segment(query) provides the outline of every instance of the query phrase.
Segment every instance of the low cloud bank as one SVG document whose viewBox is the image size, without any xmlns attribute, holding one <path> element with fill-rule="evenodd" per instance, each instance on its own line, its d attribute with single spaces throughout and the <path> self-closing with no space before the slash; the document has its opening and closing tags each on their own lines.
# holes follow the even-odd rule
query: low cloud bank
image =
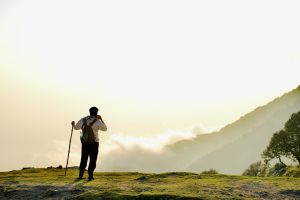
<svg viewBox="0 0 300 200">
<path fill-rule="evenodd" d="M 128 171 L 151 172 L 178 171 L 182 170 L 185 166 L 172 150 L 168 148 L 168 145 L 173 144 L 181 140 L 188 139 L 193 139 L 196 135 L 206 133 L 206 129 L 204 129 L 202 125 L 195 125 L 192 129 L 180 130 L 169 130 L 162 134 L 151 137 L 139 137 L 127 136 L 123 134 L 113 134 L 102 144 L 100 154 L 100 162 L 97 168 L 98 171 Z"/>
<path fill-rule="evenodd" d="M 105 139 L 101 139 L 98 158 L 96 171 L 128 171 L 151 172 L 182 171 L 188 163 L 183 163 L 181 158 L 177 157 L 176 153 L 171 150 L 168 146 L 182 140 L 195 138 L 199 134 L 207 133 L 207 130 L 201 125 L 198 124 L 189 129 L 183 130 L 169 130 L 159 135 L 154 136 L 140 137 L 130 136 L 120 133 L 110 134 L 105 137 Z M 57 141 L 53 141 L 53 147 L 57 150 L 46 153 L 46 161 L 47 166 L 55 166 L 66 162 L 66 156 L 68 146 L 67 142 Z M 80 143 L 72 143 L 69 166 L 78 166 L 80 162 Z M 45 160 L 45 159 L 39 159 L 37 154 L 34 160 Z"/>
</svg>

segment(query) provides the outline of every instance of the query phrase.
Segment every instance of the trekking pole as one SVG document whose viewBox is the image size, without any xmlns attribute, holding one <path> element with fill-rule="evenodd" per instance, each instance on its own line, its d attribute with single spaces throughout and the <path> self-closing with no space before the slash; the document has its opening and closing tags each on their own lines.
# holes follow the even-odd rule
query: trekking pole
<svg viewBox="0 0 300 200">
<path fill-rule="evenodd" d="M 66 165 L 65 172 L 65 177 L 66 175 L 68 164 L 69 157 L 71 142 L 73 132 L 73 128 L 74 128 L 72 124 L 71 134 L 69 143 L 69 147 L 68 152 Z"/>
</svg>

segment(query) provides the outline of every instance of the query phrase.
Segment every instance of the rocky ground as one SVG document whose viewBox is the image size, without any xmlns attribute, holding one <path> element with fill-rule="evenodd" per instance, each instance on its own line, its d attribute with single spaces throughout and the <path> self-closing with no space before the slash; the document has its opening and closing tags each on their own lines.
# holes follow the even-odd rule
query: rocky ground
<svg viewBox="0 0 300 200">
<path fill-rule="evenodd" d="M 132 173 L 95 173 L 95 180 L 89 182 L 87 178 L 80 180 L 76 179 L 78 171 L 74 169 L 69 169 L 66 176 L 64 176 L 64 169 L 26 169 L 17 171 L 5 172 L 0 172 L 0 199 L 182 199 L 276 199 L 280 200 L 289 199 L 300 199 L 300 179 L 289 177 L 254 177 L 234 176 L 213 174 L 175 173 L 154 174 Z"/>
</svg>

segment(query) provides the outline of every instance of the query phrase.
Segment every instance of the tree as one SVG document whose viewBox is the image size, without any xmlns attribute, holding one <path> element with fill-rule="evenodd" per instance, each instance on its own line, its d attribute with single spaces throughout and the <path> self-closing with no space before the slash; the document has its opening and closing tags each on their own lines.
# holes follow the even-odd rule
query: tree
<svg viewBox="0 0 300 200">
<path fill-rule="evenodd" d="M 284 157 L 290 158 L 293 160 L 297 160 L 300 165 L 300 112 L 291 115 L 290 119 L 286 122 L 284 129 L 277 132 L 273 135 L 271 139 L 269 144 L 265 150 L 262 155 L 262 156 L 267 164 L 271 159 L 278 159 L 281 164 L 285 165 L 287 164 L 283 163 L 281 158 Z"/>
<path fill-rule="evenodd" d="M 268 168 L 268 166 L 260 161 L 253 163 L 246 169 L 242 175 L 245 176 L 265 176 L 266 174 L 266 172 Z"/>
<path fill-rule="evenodd" d="M 299 112 L 291 115 L 291 117 L 287 122 L 285 125 L 285 129 L 288 134 L 287 133 L 288 140 L 287 138 L 288 152 L 293 160 L 297 160 L 300 165 L 300 112 Z"/>
<path fill-rule="evenodd" d="M 286 157 L 290 156 L 287 153 L 288 150 L 287 141 L 288 140 L 287 133 L 283 130 L 280 131 L 275 133 L 272 137 L 269 144 L 264 152 L 263 151 L 262 157 L 263 157 L 265 162 L 267 163 L 271 160 L 274 159 L 278 159 L 281 164 L 286 165 L 282 160 L 281 158 L 284 156 Z"/>
</svg>

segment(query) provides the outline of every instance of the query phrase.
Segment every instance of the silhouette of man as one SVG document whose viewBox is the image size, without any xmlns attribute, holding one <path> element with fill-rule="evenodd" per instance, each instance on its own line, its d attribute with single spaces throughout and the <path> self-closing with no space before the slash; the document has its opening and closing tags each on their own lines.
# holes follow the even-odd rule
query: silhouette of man
<svg viewBox="0 0 300 200">
<path fill-rule="evenodd" d="M 88 181 L 93 180 L 93 173 L 96 167 L 97 155 L 98 157 L 99 141 L 98 132 L 99 130 L 103 131 L 107 131 L 107 127 L 102 118 L 98 113 L 98 108 L 96 107 L 92 107 L 89 109 L 90 115 L 91 116 L 87 116 L 81 119 L 75 124 L 74 120 L 71 123 L 75 130 L 78 130 L 82 129 L 85 121 L 88 126 L 91 126 L 92 130 L 93 130 L 94 136 L 95 141 L 92 143 L 86 143 L 82 142 L 82 146 L 81 157 L 79 172 L 79 179 L 82 179 L 87 163 L 88 158 L 89 156 L 89 161 L 88 172 L 89 176 Z"/>
</svg>

